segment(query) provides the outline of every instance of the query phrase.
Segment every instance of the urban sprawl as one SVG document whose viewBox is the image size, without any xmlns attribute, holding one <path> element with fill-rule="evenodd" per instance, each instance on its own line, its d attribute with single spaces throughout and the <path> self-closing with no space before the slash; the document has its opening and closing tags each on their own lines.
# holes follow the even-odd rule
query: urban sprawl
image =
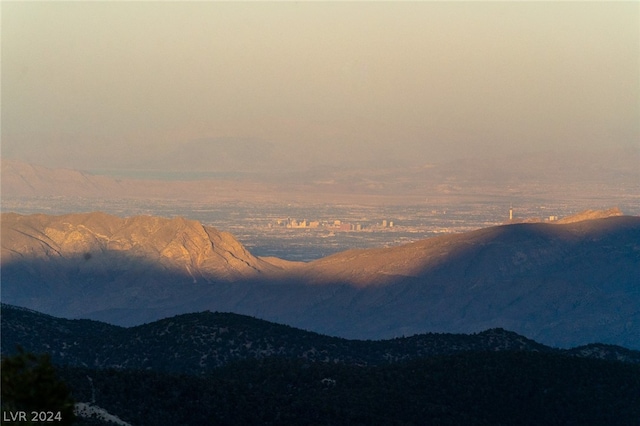
<svg viewBox="0 0 640 426">
<path fill-rule="evenodd" d="M 338 231 L 360 231 L 368 229 L 393 228 L 394 222 L 392 221 L 382 220 L 382 222 L 372 225 L 357 223 L 344 222 L 340 220 L 326 221 L 315 220 L 309 221 L 305 219 L 300 220 L 288 218 L 286 219 L 278 219 L 268 225 L 270 227 L 297 228 L 307 228 L 311 229 L 320 228 Z"/>
</svg>

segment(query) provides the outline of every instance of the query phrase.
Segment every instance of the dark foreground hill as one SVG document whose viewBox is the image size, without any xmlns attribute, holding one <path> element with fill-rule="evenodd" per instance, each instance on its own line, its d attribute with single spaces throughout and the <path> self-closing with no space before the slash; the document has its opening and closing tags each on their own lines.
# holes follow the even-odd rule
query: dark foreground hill
<svg viewBox="0 0 640 426">
<path fill-rule="evenodd" d="M 32 353 L 49 353 L 55 364 L 107 369 L 149 370 L 175 373 L 204 374 L 214 369 L 240 360 L 279 357 L 315 362 L 336 363 L 360 366 L 388 364 L 408 360 L 466 352 L 517 351 L 564 354 L 570 356 L 606 359 L 640 364 L 640 352 L 616 346 L 593 343 L 589 345 L 566 350 L 554 349 L 512 332 L 501 329 L 494 329 L 471 335 L 459 334 L 422 334 L 409 337 L 375 341 L 351 340 L 322 335 L 237 314 L 208 312 L 185 314 L 130 328 L 125 328 L 89 320 L 71 320 L 58 318 L 2 303 L 1 319 L 2 353 L 6 355 L 14 352 L 18 346 Z"/>
<path fill-rule="evenodd" d="M 88 320 L 66 320 L 2 304 L 3 357 L 11 353 L 10 346 L 18 343 L 30 351 L 49 353 L 78 406 L 126 425 L 216 425 L 315 424 L 348 425 L 357 424 L 522 425 L 635 425 L 640 415 L 640 353 L 622 348 L 596 344 L 570 350 L 555 350 L 505 330 L 490 330 L 474 335 L 429 334 L 384 341 L 354 341 L 324 336 L 236 314 L 203 313 L 183 315 L 128 329 Z M 80 418 L 80 425 L 114 424 L 95 418 Z M 626 362 L 597 359 L 592 357 L 616 358 Z"/>
<path fill-rule="evenodd" d="M 2 214 L 2 301 L 63 317 L 96 319 L 119 325 L 136 325 L 182 313 L 208 310 L 240 313 L 325 334 L 350 338 L 378 339 L 429 332 L 472 333 L 493 328 L 509 329 L 551 346 L 568 347 L 596 342 L 640 349 L 640 217 L 621 216 L 563 224 L 534 223 L 498 226 L 461 234 L 440 236 L 397 247 L 348 251 L 304 264 L 254 257 L 230 235 L 188 220 L 141 217 L 122 219 L 99 213 L 58 216 Z"/>
</svg>

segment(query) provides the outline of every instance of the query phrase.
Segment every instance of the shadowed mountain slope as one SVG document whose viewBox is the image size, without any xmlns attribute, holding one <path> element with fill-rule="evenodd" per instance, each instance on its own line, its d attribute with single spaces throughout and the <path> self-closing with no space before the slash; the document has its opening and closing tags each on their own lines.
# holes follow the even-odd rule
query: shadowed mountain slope
<svg viewBox="0 0 640 426">
<path fill-rule="evenodd" d="M 305 264 L 263 259 L 252 256 L 230 235 L 188 220 L 141 217 L 122 219 L 100 213 L 58 216 L 2 214 L 2 261 L 3 301 L 59 316 L 92 318 L 120 325 L 134 325 L 173 315 L 207 309 L 245 314 L 335 336 L 376 339 L 427 332 L 470 333 L 498 327 L 509 329 L 549 345 L 566 347 L 596 342 L 640 349 L 640 217 L 621 216 L 559 225 L 541 223 L 498 226 L 461 234 L 441 236 L 398 247 L 348 251 Z"/>
<path fill-rule="evenodd" d="M 630 254 L 635 253 L 640 218 L 625 217 L 561 226 L 543 223 L 516 224 L 486 228 L 466 233 L 435 237 L 397 247 L 356 250 L 339 253 L 311 262 L 303 272 L 309 277 L 313 277 L 318 282 L 349 282 L 355 285 L 383 284 L 397 281 L 402 278 L 414 278 L 437 275 L 445 275 L 451 279 L 468 279 L 478 282 L 506 279 L 550 269 L 559 263 L 567 264 L 579 257 L 605 255 L 608 248 L 615 249 L 606 256 L 613 259 L 630 248 Z M 624 258 L 620 261 L 631 260 Z"/>
<path fill-rule="evenodd" d="M 148 216 L 139 216 L 124 219 L 98 212 L 52 216 L 39 214 L 26 216 L 9 213 L 2 213 L 2 258 L 3 300 L 50 313 L 73 317 L 104 310 L 132 309 L 141 315 L 130 321 L 139 322 L 149 319 L 147 310 L 161 309 L 158 317 L 165 316 L 163 309 L 176 304 L 181 305 L 197 299 L 207 284 L 235 282 L 252 278 L 276 277 L 293 262 L 279 261 L 277 266 L 253 256 L 230 234 L 181 217 L 170 219 Z"/>
</svg>

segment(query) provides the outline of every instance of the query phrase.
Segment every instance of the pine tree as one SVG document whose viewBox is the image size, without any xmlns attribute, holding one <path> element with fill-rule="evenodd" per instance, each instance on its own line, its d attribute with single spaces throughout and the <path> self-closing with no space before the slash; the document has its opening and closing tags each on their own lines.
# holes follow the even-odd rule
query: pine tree
<svg viewBox="0 0 640 426">
<path fill-rule="evenodd" d="M 57 377 L 56 372 L 47 354 L 37 356 L 18 347 L 18 354 L 3 358 L 1 364 L 1 395 L 2 425 L 5 421 L 5 417 L 10 418 L 11 413 L 26 412 L 27 422 L 11 422 L 12 425 L 22 424 L 23 425 L 36 424 L 31 422 L 34 412 L 38 415 L 43 412 L 46 417 L 55 418 L 55 424 L 62 425 L 72 425 L 75 419 L 73 410 L 74 404 L 67 386 Z M 36 423 L 41 424 L 42 420 Z"/>
</svg>

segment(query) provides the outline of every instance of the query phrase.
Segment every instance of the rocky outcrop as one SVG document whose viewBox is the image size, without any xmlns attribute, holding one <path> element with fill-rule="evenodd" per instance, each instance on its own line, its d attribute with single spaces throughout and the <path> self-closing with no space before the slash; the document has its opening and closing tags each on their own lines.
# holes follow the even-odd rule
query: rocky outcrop
<svg viewBox="0 0 640 426">
<path fill-rule="evenodd" d="M 9 213 L 2 215 L 2 265 L 6 266 L 19 259 L 59 261 L 65 260 L 78 263 L 87 269 L 119 268 L 113 261 L 126 255 L 130 262 L 137 260 L 165 269 L 186 272 L 196 282 L 200 280 L 213 281 L 217 280 L 232 281 L 254 277 L 276 272 L 287 266 L 281 262 L 277 267 L 250 254 L 232 235 L 181 217 L 170 219 L 148 216 L 138 216 L 124 219 L 98 212 L 57 216 L 37 215 L 23 216 Z"/>
</svg>

